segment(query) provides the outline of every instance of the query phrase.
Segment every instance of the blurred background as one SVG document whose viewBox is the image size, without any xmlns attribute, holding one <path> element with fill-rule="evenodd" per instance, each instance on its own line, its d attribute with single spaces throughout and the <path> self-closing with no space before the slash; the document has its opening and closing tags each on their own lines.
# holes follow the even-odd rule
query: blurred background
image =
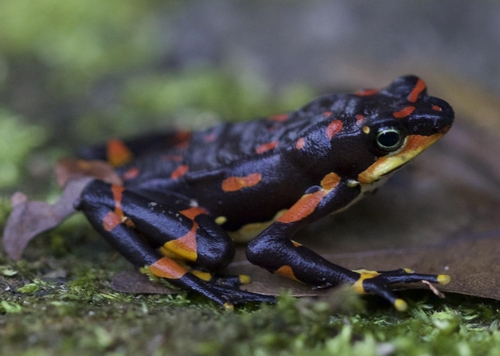
<svg viewBox="0 0 500 356">
<path fill-rule="evenodd" d="M 52 169 L 57 159 L 81 147 L 115 136 L 130 136 L 141 132 L 174 126 L 195 129 L 224 120 L 242 120 L 298 108 L 318 94 L 384 86 L 397 76 L 411 73 L 422 77 L 428 84 L 430 93 L 448 100 L 455 107 L 459 119 L 472 120 L 484 128 L 498 130 L 500 123 L 498 98 L 500 93 L 500 2 L 459 0 L 425 1 L 394 0 L 379 2 L 363 0 L 255 1 L 65 0 L 2 0 L 0 4 L 0 191 L 5 200 L 19 186 L 29 194 L 44 198 L 52 177 Z"/>
</svg>

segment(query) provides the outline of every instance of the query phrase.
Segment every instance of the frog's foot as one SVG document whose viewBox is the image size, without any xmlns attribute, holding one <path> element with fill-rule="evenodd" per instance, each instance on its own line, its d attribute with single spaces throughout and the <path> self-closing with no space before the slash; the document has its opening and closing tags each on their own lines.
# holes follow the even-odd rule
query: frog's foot
<svg viewBox="0 0 500 356">
<path fill-rule="evenodd" d="M 229 275 L 215 274 L 194 269 L 189 272 L 204 281 L 209 282 L 215 285 L 224 286 L 234 288 L 240 287 L 239 286 L 251 283 L 251 277 L 247 275 Z"/>
<path fill-rule="evenodd" d="M 189 271 L 174 261 L 167 257 L 163 257 L 152 264 L 144 268 L 142 273 L 151 274 L 156 277 L 161 278 L 176 286 L 197 292 L 209 299 L 219 304 L 227 309 L 232 309 L 234 304 L 240 304 L 250 302 L 264 302 L 275 303 L 277 299 L 273 296 L 262 295 L 241 290 L 238 288 L 240 283 L 236 285 L 229 283 L 226 285 L 216 284 L 210 273 L 203 272 L 196 270 Z M 240 276 L 234 276 L 239 279 Z"/>
<path fill-rule="evenodd" d="M 241 290 L 237 288 L 234 288 L 209 284 L 204 292 L 198 291 L 210 299 L 221 305 L 227 310 L 232 310 L 234 305 L 238 304 L 242 304 L 250 302 L 255 302 L 276 303 L 277 301 L 276 297 L 267 295 L 258 294 Z"/>
<path fill-rule="evenodd" d="M 397 283 L 408 283 L 426 281 L 431 283 L 448 284 L 451 278 L 447 275 L 440 275 L 418 274 L 409 269 L 401 269 L 390 271 L 373 271 L 361 269 L 352 271 L 360 275 L 358 280 L 353 285 L 354 290 L 361 294 L 373 294 L 381 296 L 393 304 L 396 309 L 403 311 L 407 309 L 407 305 L 405 301 L 397 297 L 389 290 L 388 286 Z"/>
</svg>

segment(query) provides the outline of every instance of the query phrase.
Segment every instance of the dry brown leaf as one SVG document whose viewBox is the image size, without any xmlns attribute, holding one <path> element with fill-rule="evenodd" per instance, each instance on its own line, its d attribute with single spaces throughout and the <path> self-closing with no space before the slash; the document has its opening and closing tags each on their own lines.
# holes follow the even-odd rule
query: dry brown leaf
<svg viewBox="0 0 500 356">
<path fill-rule="evenodd" d="M 67 217 L 75 212 L 73 205 L 74 201 L 79 198 L 81 192 L 84 188 L 91 178 L 82 178 L 68 182 L 61 198 L 53 205 L 48 204 L 40 201 L 29 201 L 27 197 L 22 193 L 18 192 L 13 195 L 12 200 L 13 209 L 10 215 L 4 230 L 3 239 L 3 245 L 10 258 L 16 260 L 20 259 L 25 248 L 32 239 L 41 233 L 49 230 L 55 227 L 59 224 Z"/>
</svg>

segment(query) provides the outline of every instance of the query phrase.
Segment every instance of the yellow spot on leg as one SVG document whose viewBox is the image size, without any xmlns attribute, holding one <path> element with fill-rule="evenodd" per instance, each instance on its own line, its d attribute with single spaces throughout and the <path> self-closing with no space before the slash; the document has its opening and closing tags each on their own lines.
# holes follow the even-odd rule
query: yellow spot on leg
<svg viewBox="0 0 500 356">
<path fill-rule="evenodd" d="M 191 270 L 190 273 L 194 275 L 200 279 L 204 281 L 210 281 L 212 277 L 212 275 L 211 274 L 207 272 L 203 272 L 198 270 Z"/>
<path fill-rule="evenodd" d="M 359 279 L 352 285 L 352 288 L 359 294 L 367 294 L 367 293 L 364 289 L 363 284 L 363 280 L 373 278 L 379 276 L 380 274 L 379 272 L 362 269 L 358 270 L 354 270 L 352 271 L 360 274 L 360 275 Z"/>
<path fill-rule="evenodd" d="M 220 216 L 216 218 L 215 221 L 216 224 L 220 225 L 224 224 L 227 220 L 228 219 L 224 216 Z"/>
</svg>

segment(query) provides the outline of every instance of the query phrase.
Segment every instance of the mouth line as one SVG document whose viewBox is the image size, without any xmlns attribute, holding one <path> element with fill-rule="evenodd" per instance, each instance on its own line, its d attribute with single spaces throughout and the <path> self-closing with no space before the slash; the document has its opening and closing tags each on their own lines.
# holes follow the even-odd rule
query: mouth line
<svg viewBox="0 0 500 356">
<path fill-rule="evenodd" d="M 399 165 L 400 166 L 395 167 L 392 169 L 381 175 L 381 177 L 387 176 L 397 171 L 411 162 L 411 160 L 410 160 L 406 162 Z"/>
</svg>

